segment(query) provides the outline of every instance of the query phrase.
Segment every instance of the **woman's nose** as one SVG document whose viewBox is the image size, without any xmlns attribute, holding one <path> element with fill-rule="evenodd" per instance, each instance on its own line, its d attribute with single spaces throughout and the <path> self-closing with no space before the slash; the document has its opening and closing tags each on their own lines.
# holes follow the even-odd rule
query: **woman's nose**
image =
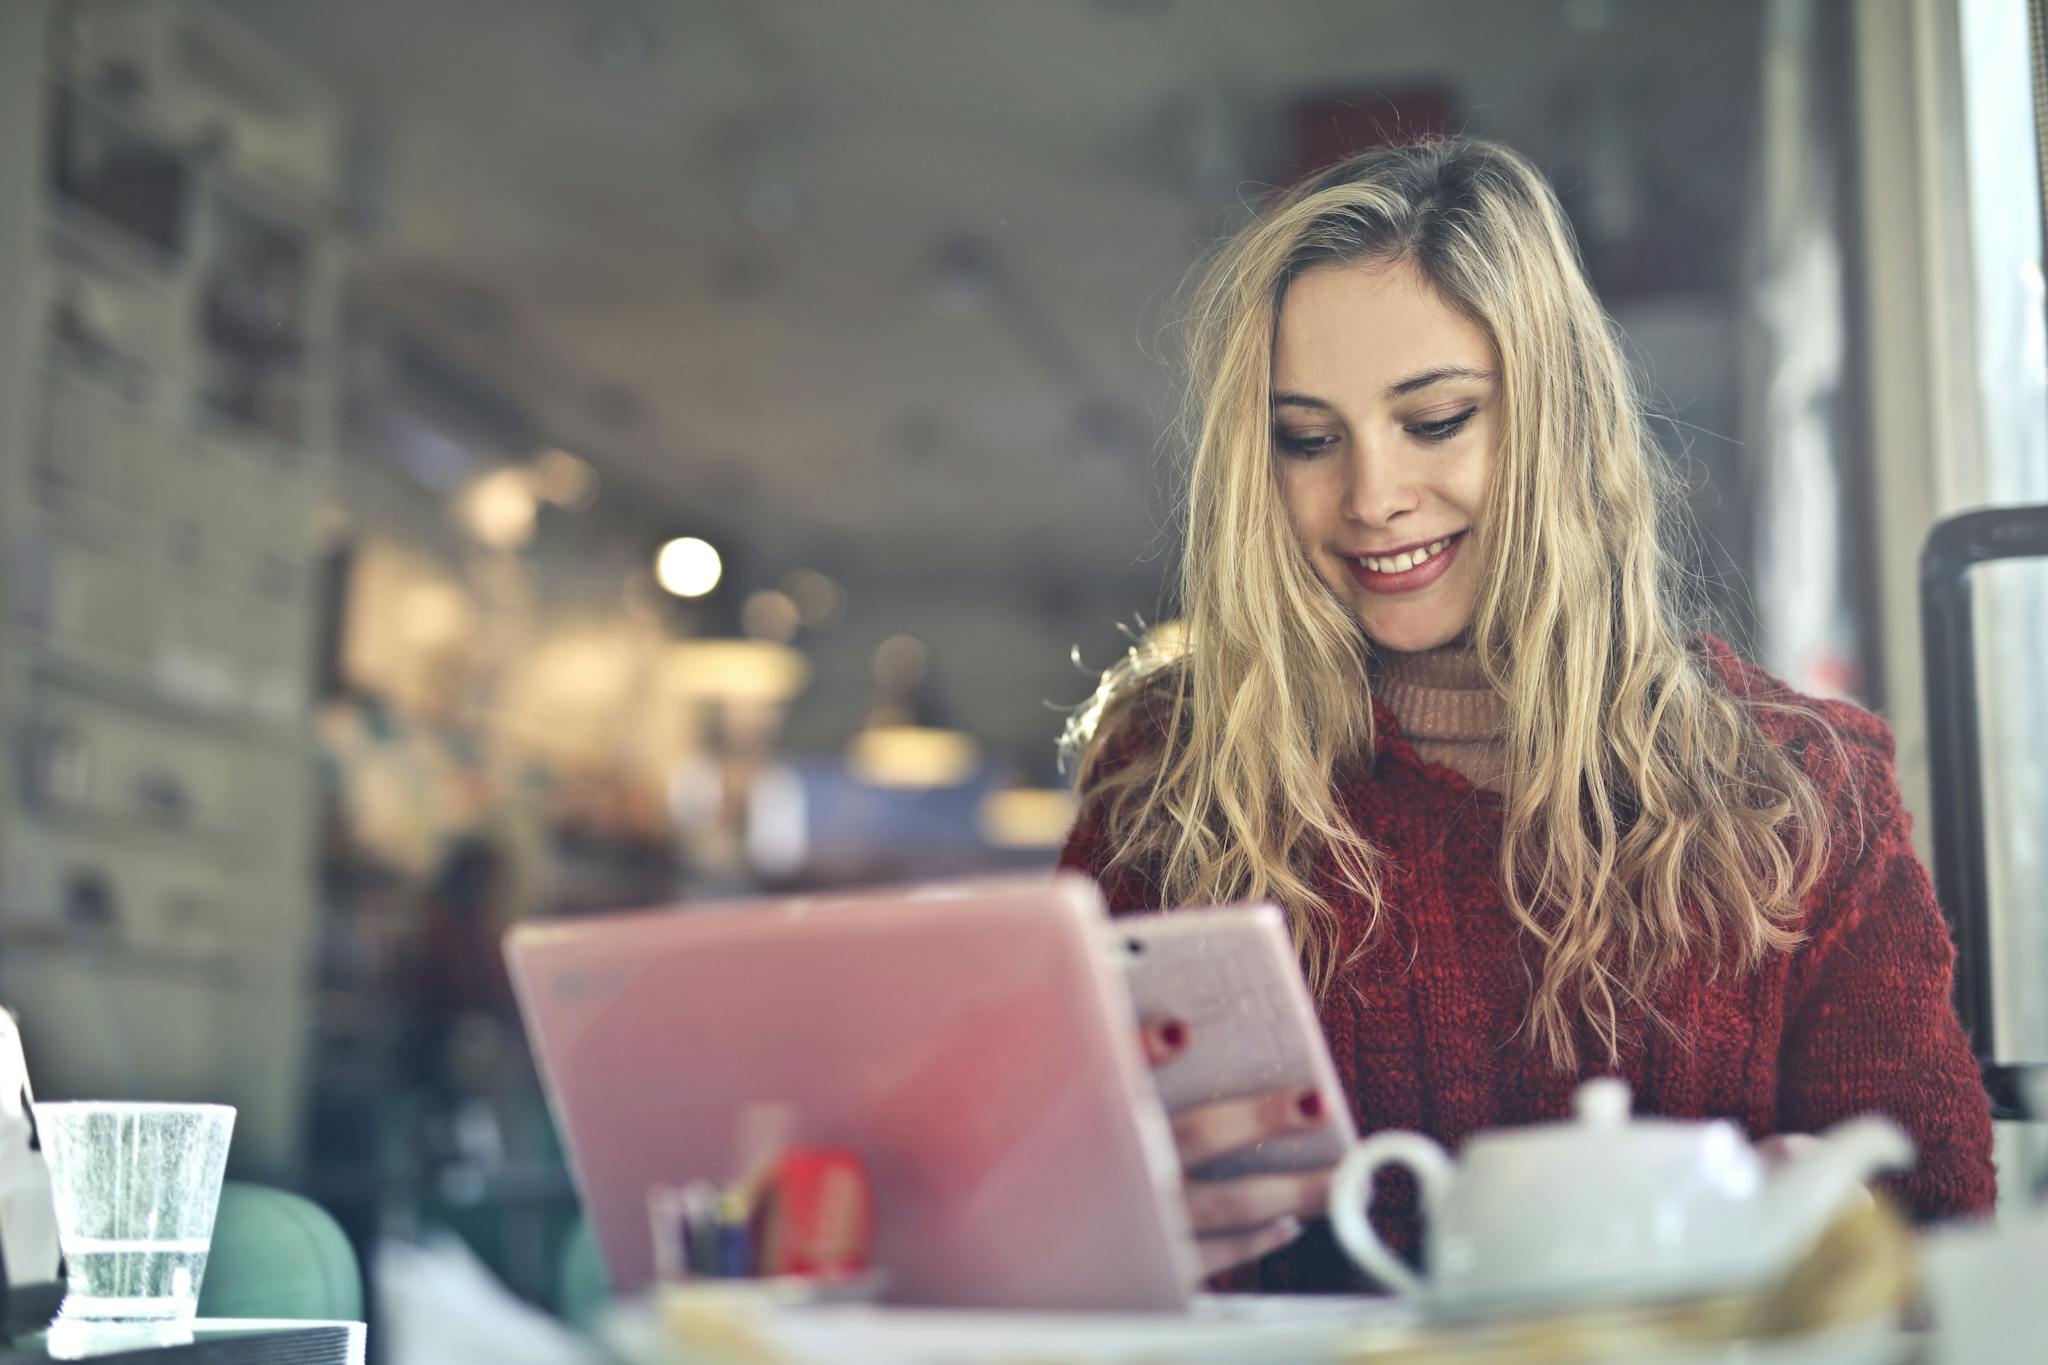
<svg viewBox="0 0 2048 1365">
<path fill-rule="evenodd" d="M 1370 527 L 1384 526 L 1400 515 L 1413 511 L 1419 506 L 1420 498 L 1416 482 L 1409 472 L 1383 452 L 1366 449 L 1362 445 L 1354 451 L 1349 463 L 1344 511 L 1348 517 Z"/>
</svg>

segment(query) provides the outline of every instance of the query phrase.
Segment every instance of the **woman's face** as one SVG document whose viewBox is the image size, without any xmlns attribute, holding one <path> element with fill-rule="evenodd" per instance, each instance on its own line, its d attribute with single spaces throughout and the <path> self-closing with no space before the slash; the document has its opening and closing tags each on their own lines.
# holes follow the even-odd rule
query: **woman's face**
<svg viewBox="0 0 2048 1365">
<path fill-rule="evenodd" d="M 1273 450 L 1290 522 L 1323 581 L 1353 610 L 1370 638 L 1382 647 L 1409 652 L 1433 648 L 1460 637 L 1473 619 L 1481 569 L 1467 539 L 1479 517 L 1499 434 L 1499 362 L 1486 332 L 1444 302 L 1406 262 L 1318 267 L 1293 280 L 1282 301 L 1273 354 Z"/>
</svg>

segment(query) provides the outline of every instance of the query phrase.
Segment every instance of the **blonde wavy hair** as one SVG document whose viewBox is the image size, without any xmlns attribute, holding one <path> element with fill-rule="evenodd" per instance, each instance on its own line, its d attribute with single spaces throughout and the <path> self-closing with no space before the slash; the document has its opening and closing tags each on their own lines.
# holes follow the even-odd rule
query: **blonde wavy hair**
<svg viewBox="0 0 2048 1365">
<path fill-rule="evenodd" d="M 1488 678 L 1505 698 L 1506 777 L 1498 874 L 1506 906 L 1536 950 L 1522 1033 L 1565 1070 L 1578 1066 L 1581 1023 L 1614 1065 L 1633 1009 L 1654 1022 L 1656 984 L 1691 955 L 1743 970 L 1798 941 L 1792 921 L 1827 860 L 1827 820 L 1813 783 L 1756 724 L 1762 701 L 1731 696 L 1690 647 L 1658 522 L 1672 492 L 1614 330 L 1586 283 L 1567 221 L 1543 177 L 1514 152 L 1479 140 L 1447 139 L 1370 151 L 1290 190 L 1223 246 L 1202 277 L 1188 319 L 1186 530 L 1179 586 L 1182 631 L 1133 649 L 1070 721 L 1063 745 L 1085 803 L 1100 803 L 1116 867 L 1143 868 L 1170 905 L 1273 899 L 1287 910 L 1310 983 L 1324 995 L 1366 939 L 1345 950 L 1325 886 L 1331 877 L 1373 908 L 1366 936 L 1379 924 L 1381 856 L 1338 806 L 1339 777 L 1369 771 L 1376 747 L 1370 696 L 1373 648 L 1358 620 L 1318 576 L 1289 524 L 1273 464 L 1270 373 L 1276 321 L 1289 282 L 1309 269 L 1403 261 L 1490 336 L 1500 360 L 1501 438 L 1487 499 L 1470 543 L 1485 571 L 1470 635 Z"/>
</svg>

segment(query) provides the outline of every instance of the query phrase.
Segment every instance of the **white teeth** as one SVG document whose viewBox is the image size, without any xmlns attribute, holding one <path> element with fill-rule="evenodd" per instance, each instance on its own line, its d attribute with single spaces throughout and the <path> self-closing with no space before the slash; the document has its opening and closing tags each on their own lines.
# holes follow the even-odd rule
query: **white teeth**
<svg viewBox="0 0 2048 1365">
<path fill-rule="evenodd" d="M 1358 561 L 1372 572 L 1387 574 L 1404 572 L 1424 562 L 1447 547 L 1455 537 L 1448 537 L 1422 548 L 1390 557 L 1361 556 Z"/>
</svg>

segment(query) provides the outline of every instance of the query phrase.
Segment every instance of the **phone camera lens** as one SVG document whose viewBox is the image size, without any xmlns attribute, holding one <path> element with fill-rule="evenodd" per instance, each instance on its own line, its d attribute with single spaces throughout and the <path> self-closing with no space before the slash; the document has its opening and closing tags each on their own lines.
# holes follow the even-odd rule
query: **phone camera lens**
<svg viewBox="0 0 2048 1365">
<path fill-rule="evenodd" d="M 1137 938 L 1127 938 L 1126 947 L 1129 953 L 1136 955 L 1142 954 L 1145 950 L 1145 945 L 1143 941 Z"/>
</svg>

